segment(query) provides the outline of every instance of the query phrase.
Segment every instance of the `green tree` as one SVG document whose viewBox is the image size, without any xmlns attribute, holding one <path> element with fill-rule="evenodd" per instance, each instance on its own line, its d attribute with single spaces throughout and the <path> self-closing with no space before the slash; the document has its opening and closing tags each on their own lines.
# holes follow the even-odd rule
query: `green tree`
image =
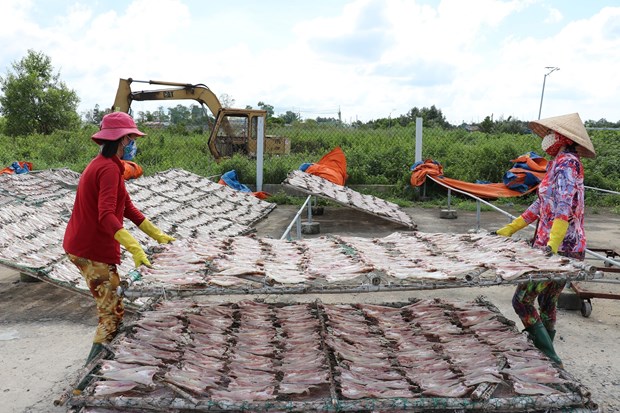
<svg viewBox="0 0 620 413">
<path fill-rule="evenodd" d="M 97 125 L 101 123 L 103 116 L 107 113 L 105 110 L 101 110 L 99 105 L 97 103 L 94 108 L 91 110 L 86 112 L 84 116 L 87 123 L 91 123 Z"/>
<path fill-rule="evenodd" d="M 187 125 L 190 121 L 191 117 L 191 112 L 189 108 L 183 105 L 179 104 L 173 108 L 168 108 L 168 114 L 171 124 Z"/>
<path fill-rule="evenodd" d="M 401 126 L 406 126 L 411 123 L 414 123 L 417 117 L 423 117 L 423 126 L 428 127 L 440 127 L 448 130 L 451 126 L 446 120 L 441 110 L 434 105 L 429 108 L 424 107 L 420 109 L 416 107 L 412 108 L 405 116 L 400 116 L 397 120 Z"/>
<path fill-rule="evenodd" d="M 490 117 L 486 116 L 484 120 L 480 123 L 479 128 L 480 126 L 480 131 L 486 133 L 490 133 L 492 132 L 494 128 L 494 124 Z"/>
<path fill-rule="evenodd" d="M 268 119 L 274 116 L 274 106 L 268 104 L 261 101 L 259 102 L 258 103 L 258 107 L 261 109 L 266 111 L 267 112 L 266 117 Z"/>
<path fill-rule="evenodd" d="M 299 115 L 297 113 L 290 111 L 286 111 L 286 113 L 284 114 L 279 115 L 279 118 L 281 118 L 285 124 L 292 124 L 296 121 L 299 121 L 300 119 Z"/>
<path fill-rule="evenodd" d="M 235 99 L 231 96 L 228 94 L 224 93 L 219 96 L 219 99 L 223 108 L 233 108 L 235 104 Z"/>
<path fill-rule="evenodd" d="M 154 117 L 157 122 L 162 122 L 162 123 L 171 121 L 164 106 L 159 106 L 157 111 L 154 111 L 153 114 Z"/>
<path fill-rule="evenodd" d="M 47 135 L 57 130 L 63 130 L 72 129 L 79 125 L 80 117 L 77 112 L 77 107 L 79 99 L 75 91 L 69 89 L 60 79 L 60 73 L 54 74 L 51 59 L 43 53 L 28 50 L 28 54 L 18 62 L 12 64 L 13 71 L 8 71 L 6 77 L 0 77 L 0 90 L 3 94 L 0 98 L 0 111 L 6 119 L 5 132 L 8 136 L 25 135 L 36 133 Z"/>
<path fill-rule="evenodd" d="M 215 119 L 206 108 L 206 106 L 202 105 L 200 106 L 193 103 L 190 107 L 191 117 L 191 125 L 195 127 L 199 127 L 203 130 L 212 128 L 215 122 Z"/>
<path fill-rule="evenodd" d="M 604 118 L 602 118 L 597 121 L 591 120 L 586 120 L 584 124 L 585 124 L 585 127 L 594 128 L 616 128 L 620 127 L 620 121 L 615 123 L 610 121 L 608 121 Z"/>
<path fill-rule="evenodd" d="M 510 116 L 505 121 L 502 117 L 494 123 L 493 127 L 493 131 L 496 133 L 523 134 L 529 134 L 530 132 L 527 122 L 521 121 Z"/>
</svg>

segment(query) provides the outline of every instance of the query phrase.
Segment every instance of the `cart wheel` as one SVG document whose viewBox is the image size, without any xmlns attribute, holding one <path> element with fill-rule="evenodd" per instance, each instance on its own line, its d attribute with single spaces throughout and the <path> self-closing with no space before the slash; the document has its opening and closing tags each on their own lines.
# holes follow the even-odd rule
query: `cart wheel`
<svg viewBox="0 0 620 413">
<path fill-rule="evenodd" d="M 582 300 L 581 312 L 582 316 L 587 318 L 588 317 L 591 315 L 592 311 L 592 305 L 590 300 L 588 299 L 583 301 Z"/>
</svg>

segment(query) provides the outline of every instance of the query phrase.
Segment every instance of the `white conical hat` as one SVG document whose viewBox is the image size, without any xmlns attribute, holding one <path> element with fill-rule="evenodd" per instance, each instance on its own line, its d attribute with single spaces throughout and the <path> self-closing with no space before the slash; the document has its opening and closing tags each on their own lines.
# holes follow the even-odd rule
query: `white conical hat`
<svg viewBox="0 0 620 413">
<path fill-rule="evenodd" d="M 582 156 L 592 158 L 596 156 L 594 148 L 590 138 L 578 113 L 569 114 L 529 122 L 530 129 L 542 138 L 548 134 L 550 129 L 557 132 L 571 140 L 578 145 L 578 153 Z"/>
</svg>

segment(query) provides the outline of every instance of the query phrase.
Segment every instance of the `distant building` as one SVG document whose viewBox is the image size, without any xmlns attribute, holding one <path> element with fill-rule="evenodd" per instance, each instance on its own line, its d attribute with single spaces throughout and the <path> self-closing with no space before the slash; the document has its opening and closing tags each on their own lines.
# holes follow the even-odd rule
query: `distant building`
<svg viewBox="0 0 620 413">
<path fill-rule="evenodd" d="M 147 127 L 155 129 L 162 129 L 169 126 L 169 122 L 153 121 L 145 121 L 147 122 L 142 122 L 142 126 L 143 124 L 146 128 Z"/>
<path fill-rule="evenodd" d="M 480 129 L 479 125 L 473 124 L 468 124 L 464 123 L 460 125 L 460 128 L 462 128 L 466 130 L 468 132 L 473 132 L 480 131 Z"/>
</svg>

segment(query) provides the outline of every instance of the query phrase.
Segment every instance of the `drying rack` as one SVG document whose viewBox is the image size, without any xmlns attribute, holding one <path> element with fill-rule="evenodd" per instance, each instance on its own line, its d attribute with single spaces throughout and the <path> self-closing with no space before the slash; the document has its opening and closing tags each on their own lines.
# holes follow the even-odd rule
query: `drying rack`
<svg viewBox="0 0 620 413">
<path fill-rule="evenodd" d="M 394 337 L 389 317 L 384 319 L 383 310 L 397 310 L 404 323 L 413 327 L 415 336 L 428 341 L 429 348 L 434 348 L 440 358 L 449 358 L 442 344 L 441 334 L 417 326 L 415 308 L 410 316 L 405 306 L 431 302 L 445 315 L 445 321 L 434 321 L 439 325 L 446 323 L 453 326 L 461 325 L 462 336 L 474 338 L 475 324 L 460 324 L 458 311 L 473 309 L 487 310 L 491 316 L 486 320 L 494 320 L 512 337 L 521 337 L 513 322 L 503 317 L 497 308 L 480 296 L 473 303 L 463 303 L 440 300 L 423 300 L 411 299 L 406 303 L 388 303 L 380 305 L 348 304 L 323 304 L 320 300 L 304 304 L 287 303 L 211 304 L 188 301 L 183 306 L 163 307 L 161 319 L 169 320 L 173 310 L 184 326 L 178 335 L 183 336 L 191 331 L 193 320 L 205 313 L 206 307 L 219 307 L 216 312 L 207 311 L 210 317 L 231 308 L 239 313 L 251 308 L 252 320 L 259 319 L 265 314 L 273 321 L 274 331 L 285 328 L 286 321 L 278 310 L 304 311 L 300 317 L 316 325 L 315 351 L 324 361 L 316 364 L 328 379 L 310 384 L 307 393 L 280 393 L 283 372 L 274 374 L 275 389 L 263 400 L 246 397 L 243 401 L 227 399 L 215 395 L 222 389 L 230 387 L 229 374 L 214 370 L 215 377 L 222 377 L 220 385 L 207 387 L 198 394 L 196 389 L 168 379 L 168 371 L 185 359 L 185 351 L 182 345 L 178 348 L 178 362 L 169 361 L 159 364 L 151 385 L 142 386 L 112 395 L 97 394 L 97 387 L 101 382 L 103 373 L 99 371 L 106 358 L 115 359 L 138 326 L 145 315 L 150 322 L 157 321 L 159 299 L 151 300 L 132 325 L 128 325 L 101 354 L 81 370 L 70 390 L 81 384 L 81 393 L 64 392 L 55 402 L 56 406 L 67 404 L 78 412 L 86 406 L 147 412 L 174 411 L 284 411 L 288 412 L 309 411 L 334 412 L 411 411 L 447 411 L 480 412 L 530 411 L 535 412 L 573 410 L 588 412 L 598 412 L 598 406 L 591 398 L 590 391 L 566 371 L 553 366 L 563 384 L 546 384 L 554 393 L 543 395 L 524 395 L 517 392 L 513 379 L 505 368 L 509 367 L 502 351 L 502 344 L 480 338 L 481 344 L 497 357 L 496 371 L 504 377 L 501 383 L 485 382 L 476 384 L 460 396 L 442 396 L 426 393 L 428 388 L 417 378 L 423 374 L 399 361 L 400 350 L 384 336 Z M 334 311 L 338 314 L 362 314 L 362 324 L 368 327 L 368 335 L 360 336 L 346 335 L 362 351 L 369 336 L 385 343 L 387 355 L 395 372 L 400 372 L 409 386 L 402 397 L 371 396 L 377 391 L 369 390 L 360 398 L 344 397 L 345 379 L 342 375 L 342 369 L 349 369 L 356 362 L 343 356 L 335 345 L 348 326 L 332 324 Z M 223 330 L 233 338 L 221 347 L 224 364 L 235 355 L 237 342 L 234 338 L 248 318 L 236 314 Z M 282 364 L 286 360 L 287 336 L 276 333 L 276 337 L 269 340 L 277 358 L 281 357 Z M 523 355 L 536 350 L 530 342 L 520 349 Z M 458 361 L 450 361 L 455 369 L 465 374 Z M 257 338 L 257 345 L 262 346 L 265 339 Z M 260 326 L 270 332 L 271 326 Z"/>
<path fill-rule="evenodd" d="M 286 188 L 312 196 L 319 197 L 350 208 L 387 220 L 412 230 L 416 229 L 417 225 L 398 205 L 380 198 L 370 195 L 362 194 L 347 187 L 335 184 L 321 177 L 309 174 L 299 171 L 291 171 L 282 185 Z M 311 220 L 312 208 L 308 205 L 309 220 Z M 304 205 L 308 203 L 307 199 Z"/>
<path fill-rule="evenodd" d="M 620 294 L 607 293 L 585 290 L 576 280 L 568 282 L 569 287 L 575 292 L 579 305 L 574 305 L 568 304 L 569 308 L 579 309 L 583 317 L 589 317 L 592 312 L 592 299 L 597 298 L 605 299 L 620 300 Z M 597 271 L 602 272 L 620 273 L 620 262 L 614 259 L 620 256 L 615 250 L 604 248 L 587 248 L 585 251 L 587 255 L 603 261 L 603 267 L 597 267 Z M 470 193 L 450 187 L 440 180 L 429 175 L 426 177 L 448 190 L 448 209 L 450 209 L 451 199 L 451 190 L 476 200 L 476 229 L 480 229 L 481 209 L 481 204 L 484 204 L 512 219 L 516 217 L 492 204 Z M 592 282 L 612 284 L 620 285 L 620 280 L 614 279 L 604 279 L 604 277 L 598 277 L 587 280 Z M 584 187 L 587 189 L 620 195 L 619 192 L 586 186 Z"/>
<path fill-rule="evenodd" d="M 575 293 L 575 297 L 578 303 L 574 305 L 575 309 L 579 309 L 583 317 L 589 317 L 593 311 L 592 299 L 601 299 L 620 300 L 620 294 L 603 292 L 585 289 L 577 280 L 573 280 L 569 284 L 570 289 Z M 595 253 L 602 254 L 608 259 L 616 261 L 616 257 L 620 256 L 615 250 L 602 248 L 591 248 L 588 250 Z M 597 266 L 596 270 L 600 272 L 620 273 L 620 268 L 614 266 L 608 261 L 604 261 L 603 266 Z M 620 280 L 610 280 L 600 279 L 596 281 L 600 283 L 620 284 Z"/>
</svg>

